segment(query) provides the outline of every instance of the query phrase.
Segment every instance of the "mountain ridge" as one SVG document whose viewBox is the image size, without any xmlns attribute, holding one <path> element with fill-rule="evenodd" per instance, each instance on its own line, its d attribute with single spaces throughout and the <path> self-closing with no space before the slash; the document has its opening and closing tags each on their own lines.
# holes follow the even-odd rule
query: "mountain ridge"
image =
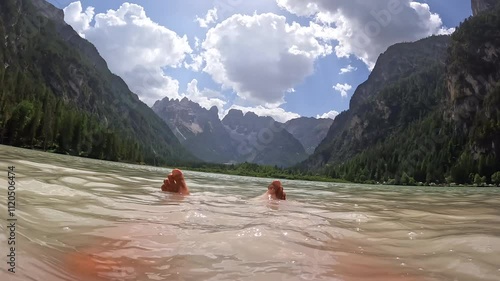
<svg viewBox="0 0 500 281">
<path fill-rule="evenodd" d="M 400 44 L 392 47 L 380 57 L 378 63 L 392 51 L 395 55 L 392 65 L 408 64 L 412 70 L 408 76 L 403 71 L 396 75 L 394 81 L 387 83 L 380 89 L 370 80 L 378 74 L 373 73 L 363 85 L 371 90 L 352 101 L 351 107 L 336 118 L 327 136 L 312 156 L 299 166 L 310 172 L 322 172 L 330 177 L 368 183 L 385 182 L 390 184 L 443 183 L 471 184 L 498 183 L 500 172 L 500 83 L 500 40 L 500 6 L 496 8 L 481 12 L 463 22 L 450 37 L 432 37 L 408 44 L 414 47 L 406 49 Z M 437 51 L 438 60 L 430 64 L 428 51 Z M 387 71 L 398 71 L 406 68 L 394 67 Z M 438 40 L 446 40 L 446 45 L 441 44 Z M 401 53 L 395 52 L 399 45 Z M 381 70 L 376 65 L 374 72 Z"/>
<path fill-rule="evenodd" d="M 402 43 L 391 46 L 380 56 L 374 69 L 367 80 L 357 88 L 351 100 L 349 109 L 339 114 L 334 121 L 325 138 L 319 145 L 314 154 L 306 161 L 305 166 L 318 168 L 331 162 L 340 162 L 348 159 L 366 147 L 375 143 L 386 134 L 397 128 L 397 117 L 400 112 L 399 106 L 389 99 L 376 99 L 387 93 L 387 88 L 399 81 L 413 76 L 418 79 L 416 70 L 420 68 L 431 66 L 444 69 L 445 56 L 450 36 L 434 36 L 411 43 Z M 408 108 L 415 112 L 417 118 L 421 111 L 433 106 L 429 101 L 420 100 L 420 104 L 414 105 L 407 103 Z M 404 117 L 411 119 L 411 114 Z M 420 89 L 412 89 L 417 92 Z"/>
<path fill-rule="evenodd" d="M 123 80 L 109 71 L 106 63 L 93 45 L 78 35 L 64 20 L 63 12 L 44 0 L 21 1 L 17 0 L 6 0 L 1 3 L 0 31 L 4 42 L 1 52 L 1 60 L 6 67 L 1 72 L 3 93 L 0 106 L 3 128 L 0 141 L 19 146 L 37 147 L 71 154 L 101 159 L 139 162 L 160 165 L 199 161 L 184 149 L 161 119 L 131 91 Z M 14 96 L 15 92 L 23 94 Z"/>
<path fill-rule="evenodd" d="M 287 125 L 275 121 L 272 117 L 260 116 L 250 111 L 245 114 L 240 110 L 232 109 L 220 120 L 218 116 L 218 110 L 215 106 L 209 110 L 186 98 L 180 99 L 173 99 L 165 98 L 155 103 L 152 108 L 167 124 L 189 151 L 206 161 L 217 163 L 241 163 L 246 162 L 285 167 L 291 166 L 305 159 L 307 155 L 303 145 L 309 146 L 309 150 L 313 150 L 319 142 L 318 136 L 304 133 L 300 136 L 302 142 L 287 130 Z M 303 129 L 313 133 L 319 132 L 321 137 L 325 135 L 330 121 L 313 119 L 310 123 L 319 123 Z M 295 133 L 300 133 L 300 128 L 295 128 Z M 320 123 L 327 123 L 321 127 Z"/>
</svg>

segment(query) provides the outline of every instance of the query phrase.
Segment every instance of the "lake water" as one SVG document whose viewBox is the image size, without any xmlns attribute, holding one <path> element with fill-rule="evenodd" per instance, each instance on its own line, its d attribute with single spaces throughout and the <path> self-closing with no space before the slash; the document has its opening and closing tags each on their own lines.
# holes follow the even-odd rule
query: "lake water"
<svg viewBox="0 0 500 281">
<path fill-rule="evenodd" d="M 184 171 L 192 196 L 184 197 L 160 192 L 160 186 L 169 169 L 92 160 L 0 146 L 0 247 L 2 256 L 0 280 L 266 280 L 491 280 L 500 281 L 500 188 L 450 188 L 394 187 L 290 181 L 283 181 L 288 200 L 278 203 L 255 198 L 264 193 L 271 180 Z M 6 254 L 8 249 L 7 208 L 7 168 L 10 164 L 15 166 L 16 180 L 16 274 L 9 273 Z"/>
</svg>

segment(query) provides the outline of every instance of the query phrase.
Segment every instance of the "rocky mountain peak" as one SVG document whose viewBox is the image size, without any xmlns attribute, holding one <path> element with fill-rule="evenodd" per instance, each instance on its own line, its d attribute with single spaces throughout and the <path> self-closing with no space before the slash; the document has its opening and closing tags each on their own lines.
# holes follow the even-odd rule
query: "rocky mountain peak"
<svg viewBox="0 0 500 281">
<path fill-rule="evenodd" d="M 231 109 L 221 122 L 218 109 L 215 105 L 209 109 L 203 108 L 198 104 L 185 98 L 181 100 L 170 100 L 166 98 L 154 104 L 153 110 L 166 122 L 177 137 L 189 151 L 203 160 L 216 163 L 236 163 L 249 162 L 267 165 L 277 165 L 283 167 L 291 166 L 305 159 L 307 155 L 302 143 L 297 139 L 280 124 L 270 117 L 259 116 L 253 112 L 246 112 L 236 109 Z M 315 131 L 308 134 L 318 137 Z M 324 128 L 325 134 L 328 128 Z M 305 125 L 314 128 L 315 126 Z M 301 131 L 299 127 L 296 131 Z"/>
<path fill-rule="evenodd" d="M 258 117 L 258 115 L 253 112 L 248 112 L 244 115 L 247 117 L 252 118 Z"/>
<path fill-rule="evenodd" d="M 214 113 L 218 114 L 218 108 L 216 106 L 212 106 L 209 111 L 212 113 Z"/>
<path fill-rule="evenodd" d="M 223 119 L 222 122 L 224 122 L 222 123 L 231 122 L 231 120 L 242 120 L 244 117 L 243 111 L 235 109 L 231 109 L 228 113 Z"/>
</svg>

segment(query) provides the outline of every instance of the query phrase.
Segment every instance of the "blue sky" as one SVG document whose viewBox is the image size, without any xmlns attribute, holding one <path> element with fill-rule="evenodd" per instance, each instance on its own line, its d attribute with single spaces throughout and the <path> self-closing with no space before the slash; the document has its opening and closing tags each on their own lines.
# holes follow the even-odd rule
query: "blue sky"
<svg viewBox="0 0 500 281">
<path fill-rule="evenodd" d="M 213 1 L 193 0 L 148 1 L 134 0 L 128 2 L 137 5 L 124 7 L 122 0 L 79 0 L 81 10 L 73 1 L 59 0 L 48 0 L 61 10 L 71 4 L 73 8 L 66 10 L 67 21 L 84 37 L 94 44 L 108 63 L 112 71 L 122 76 L 129 86 L 149 105 L 163 97 L 179 98 L 185 96 L 207 107 L 217 106 L 221 115 L 231 107 L 254 111 L 260 115 L 269 115 L 280 121 L 299 116 L 330 116 L 347 109 L 350 98 L 358 85 L 366 80 L 379 53 L 394 43 L 415 40 L 437 33 L 448 33 L 467 17 L 471 15 L 470 0 L 443 1 L 433 0 L 414 2 L 407 0 L 355 1 L 340 0 L 336 2 L 324 0 L 217 0 Z M 369 42 L 364 45 L 355 44 L 353 32 L 363 29 Z M 196 18 L 210 19 L 207 13 L 215 7 L 217 19 L 204 28 Z M 143 20 L 148 19 L 148 24 L 127 22 L 127 14 Z M 117 28 L 114 23 L 120 15 L 117 11 L 121 6 L 123 27 Z M 193 57 L 203 64 L 194 68 L 186 66 L 194 62 Z M 391 13 L 391 1 L 399 5 L 397 12 Z M 306 10 L 302 4 L 316 4 L 315 9 Z M 97 14 L 102 14 L 100 25 L 96 25 Z M 85 15 L 87 7 L 94 7 L 92 13 Z M 195 37 L 200 41 L 200 47 L 196 45 Z M 349 72 L 340 73 L 349 66 Z M 150 29 L 152 36 L 146 36 Z"/>
</svg>

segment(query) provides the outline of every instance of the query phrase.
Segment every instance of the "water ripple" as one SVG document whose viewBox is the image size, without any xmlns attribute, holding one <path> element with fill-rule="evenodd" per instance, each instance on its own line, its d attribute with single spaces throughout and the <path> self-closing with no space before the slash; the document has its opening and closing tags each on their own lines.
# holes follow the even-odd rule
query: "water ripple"
<svg viewBox="0 0 500 281">
<path fill-rule="evenodd" d="M 0 146 L 0 160 L 4 163 L 14 164 L 18 173 L 17 183 L 18 255 L 23 262 L 19 264 L 19 274 L 8 280 L 310 280 L 497 280 L 500 273 L 500 189 L 487 188 L 389 187 L 291 181 L 283 181 L 290 201 L 275 203 L 254 199 L 266 190 L 269 180 L 185 171 L 193 195 L 186 197 L 163 193 L 158 189 L 170 169 L 106 162 L 37 152 Z M 6 226 L 0 224 L 0 248 L 3 254 L 7 246 Z M 6 179 L 0 177 L 0 201 L 6 202 Z M 6 220 L 7 208 L 0 203 L 0 218 Z M 0 269 L 0 280 L 5 280 L 6 268 Z"/>
</svg>

